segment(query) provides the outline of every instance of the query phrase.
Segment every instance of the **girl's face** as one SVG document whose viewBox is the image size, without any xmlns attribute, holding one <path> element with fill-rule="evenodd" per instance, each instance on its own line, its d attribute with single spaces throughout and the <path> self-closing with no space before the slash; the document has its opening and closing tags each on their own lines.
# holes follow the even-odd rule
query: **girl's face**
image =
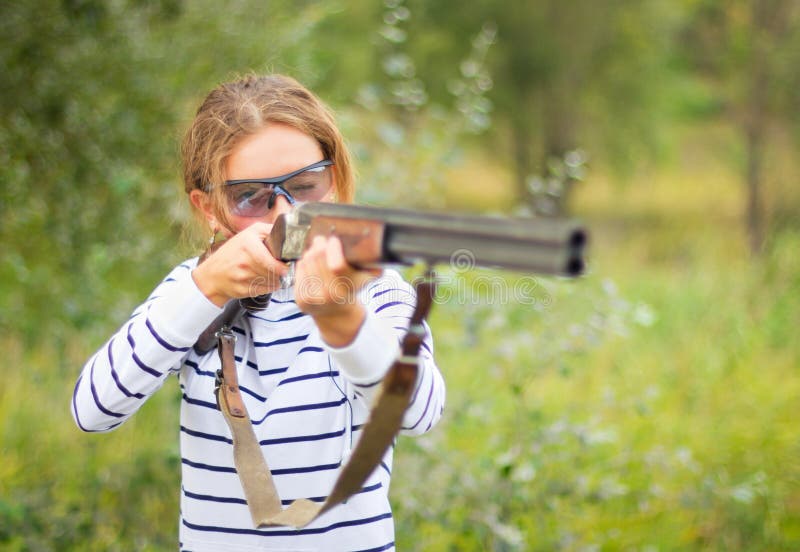
<svg viewBox="0 0 800 552">
<path fill-rule="evenodd" d="M 279 177 L 323 160 L 324 156 L 319 144 L 314 138 L 291 126 L 279 123 L 269 123 L 266 127 L 256 133 L 245 138 L 235 147 L 225 164 L 225 177 L 227 181 L 237 180 L 264 179 Z M 274 223 L 276 218 L 290 209 L 290 202 L 281 195 L 276 195 L 272 208 L 261 217 L 243 216 L 231 212 L 230 219 L 232 228 L 220 230 L 227 235 L 231 229 L 235 234 L 256 222 Z M 331 182 L 330 189 L 318 201 L 332 201 L 335 193 L 332 167 L 325 167 Z M 213 225 L 213 214 L 210 209 L 201 207 Z M 196 205 L 198 201 L 192 198 Z"/>
</svg>

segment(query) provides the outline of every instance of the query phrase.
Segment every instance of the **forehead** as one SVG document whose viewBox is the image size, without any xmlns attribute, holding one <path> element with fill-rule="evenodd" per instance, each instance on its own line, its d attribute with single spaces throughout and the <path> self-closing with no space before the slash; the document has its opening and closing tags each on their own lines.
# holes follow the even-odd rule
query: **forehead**
<svg viewBox="0 0 800 552">
<path fill-rule="evenodd" d="M 234 148 L 225 163 L 225 179 L 230 180 L 254 178 L 268 178 L 283 175 L 314 163 L 323 159 L 323 153 L 319 144 L 313 137 L 289 125 L 278 123 L 271 123 L 259 131 L 242 139 Z"/>
</svg>

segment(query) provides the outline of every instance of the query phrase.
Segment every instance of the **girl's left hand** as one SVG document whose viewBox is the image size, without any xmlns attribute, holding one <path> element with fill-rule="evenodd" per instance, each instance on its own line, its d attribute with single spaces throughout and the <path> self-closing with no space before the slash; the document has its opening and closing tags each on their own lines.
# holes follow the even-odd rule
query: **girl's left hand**
<svg viewBox="0 0 800 552">
<path fill-rule="evenodd" d="M 329 237 L 317 236 L 296 265 L 295 270 L 295 299 L 300 310 L 312 316 L 325 342 L 334 347 L 341 347 L 350 344 L 357 334 L 366 314 L 363 305 L 357 300 L 357 293 L 365 285 L 381 273 L 381 269 L 371 270 L 361 270 L 354 267 L 346 261 L 340 240 L 334 236 Z"/>
</svg>

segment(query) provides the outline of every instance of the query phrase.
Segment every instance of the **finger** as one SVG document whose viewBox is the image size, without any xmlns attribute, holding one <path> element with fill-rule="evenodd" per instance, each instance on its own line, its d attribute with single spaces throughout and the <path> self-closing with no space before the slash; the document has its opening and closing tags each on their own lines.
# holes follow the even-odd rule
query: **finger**
<svg viewBox="0 0 800 552">
<path fill-rule="evenodd" d="M 262 241 L 269 236 L 274 225 L 269 223 L 263 222 L 255 222 L 242 231 L 242 233 L 251 233 L 257 236 Z"/>
<path fill-rule="evenodd" d="M 253 232 L 244 243 L 244 248 L 251 260 L 255 271 L 260 274 L 266 275 L 272 273 L 282 276 L 288 272 L 288 265 L 274 257 L 264 243 L 261 237 L 262 232 Z"/>
<path fill-rule="evenodd" d="M 331 275 L 326 259 L 326 253 L 328 238 L 321 236 L 315 236 L 309 248 L 304 254 L 302 259 L 308 268 L 309 272 L 323 279 L 328 279 Z"/>
<path fill-rule="evenodd" d="M 332 236 L 327 242 L 325 250 L 326 262 L 330 270 L 335 274 L 344 274 L 352 270 L 353 268 L 347 261 L 344 254 L 341 241 L 337 236 Z"/>
</svg>

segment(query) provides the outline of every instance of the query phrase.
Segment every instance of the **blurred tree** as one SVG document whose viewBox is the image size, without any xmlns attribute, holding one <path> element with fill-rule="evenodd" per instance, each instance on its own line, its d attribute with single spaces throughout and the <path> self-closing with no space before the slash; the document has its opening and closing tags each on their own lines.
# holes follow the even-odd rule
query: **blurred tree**
<svg viewBox="0 0 800 552">
<path fill-rule="evenodd" d="M 637 2 L 626 0 L 560 2 L 556 0 L 515 0 L 504 2 L 482 0 L 467 5 L 448 2 L 426 3 L 417 1 L 420 21 L 412 42 L 419 48 L 415 58 L 420 60 L 420 72 L 426 82 L 435 81 L 445 60 L 453 62 L 458 43 L 465 41 L 464 33 L 486 21 L 493 21 L 497 27 L 497 44 L 489 54 L 488 70 L 495 83 L 491 93 L 497 124 L 492 135 L 495 150 L 505 151 L 515 170 L 518 196 L 523 203 L 533 198 L 529 185 L 533 176 L 549 176 L 550 168 L 579 146 L 586 147 L 623 172 L 658 149 L 659 119 L 667 114 L 672 67 L 668 62 L 673 34 L 684 11 L 683 6 L 662 2 Z M 561 191 L 561 204 L 566 202 L 573 179 L 567 178 Z M 431 86 L 433 97 L 442 87 Z"/>
<path fill-rule="evenodd" d="M 159 252 L 154 234 L 131 237 L 131 231 L 157 221 L 164 225 L 162 205 L 170 196 L 164 183 L 166 159 L 172 152 L 162 130 L 173 122 L 169 95 L 147 77 L 156 65 L 152 52 L 143 51 L 152 26 L 176 17 L 178 5 L 168 1 L 150 4 L 130 13 L 118 4 L 89 0 L 33 2 L 5 2 L 0 8 L 2 95 L 0 102 L 0 180 L 2 184 L 0 211 L 0 234 L 5 252 L 0 268 L 3 284 L 0 294 L 0 325 L 22 330 L 31 337 L 51 329 L 49 323 L 54 320 L 68 321 L 69 325 L 86 326 L 95 312 L 114 311 L 114 305 L 105 305 L 110 290 L 123 283 L 136 263 Z"/>
<path fill-rule="evenodd" d="M 21 333 L 30 339 L 57 339 L 75 328 L 103 327 L 105 322 L 122 320 L 180 253 L 175 246 L 188 210 L 179 206 L 180 189 L 177 166 L 179 133 L 205 90 L 241 71 L 286 70 L 314 86 L 326 72 L 321 70 L 320 45 L 312 30 L 337 7 L 317 2 L 298 6 L 290 1 L 264 3 L 253 0 L 225 4 L 204 0 L 183 3 L 179 0 L 105 2 L 100 0 L 39 0 L 0 3 L 0 86 L 0 235 L 4 253 L 0 263 L 0 328 Z"/>
<path fill-rule="evenodd" d="M 765 238 L 763 185 L 765 153 L 769 145 L 771 131 L 793 125 L 797 130 L 800 119 L 800 75 L 796 69 L 800 64 L 800 4 L 795 0 L 701 0 L 690 2 L 693 11 L 685 32 L 685 54 L 692 63 L 695 70 L 707 79 L 721 106 L 723 115 L 738 129 L 744 146 L 744 179 L 747 191 L 745 218 L 751 252 L 757 253 L 762 250 Z"/>
</svg>

